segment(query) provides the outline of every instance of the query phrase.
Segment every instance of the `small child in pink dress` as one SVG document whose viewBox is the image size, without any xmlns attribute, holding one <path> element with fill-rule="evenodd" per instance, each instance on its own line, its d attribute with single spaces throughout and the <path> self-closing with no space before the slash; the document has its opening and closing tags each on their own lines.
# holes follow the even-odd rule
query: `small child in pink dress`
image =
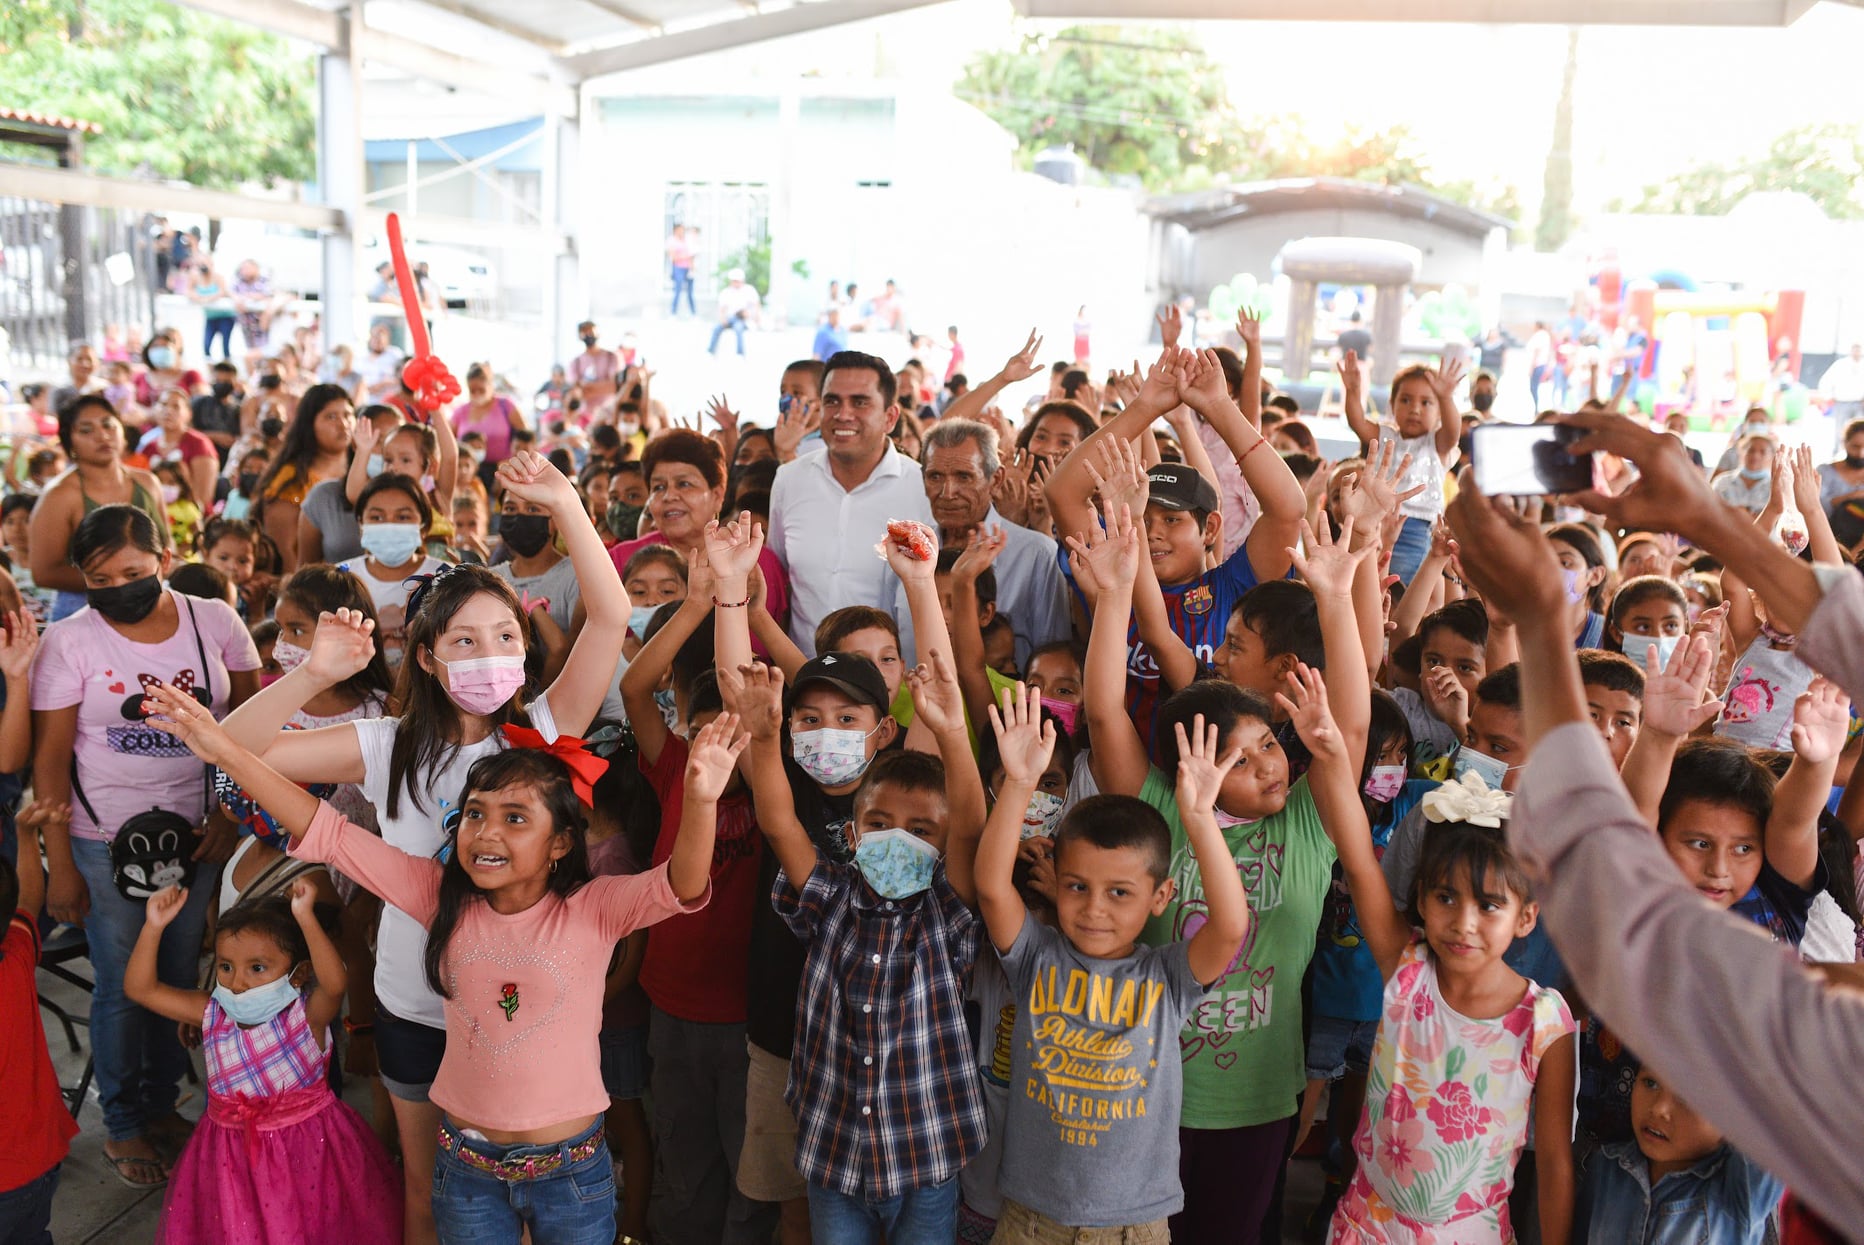
<svg viewBox="0 0 1864 1245">
<path fill-rule="evenodd" d="M 171 886 L 148 899 L 144 928 L 125 971 L 125 994 L 167 1019 L 201 1026 L 209 1093 L 207 1110 L 171 1176 L 157 1243 L 296 1243 L 398 1242 L 401 1238 L 400 1179 L 377 1138 L 358 1114 L 334 1096 L 326 1080 L 330 1034 L 348 979 L 342 960 L 313 915 L 314 887 L 300 878 L 288 906 L 276 898 L 234 905 L 221 915 L 215 939 L 216 987 L 212 992 L 177 988 L 157 981 L 156 952 L 162 932 L 186 903 L 186 890 Z"/>
</svg>

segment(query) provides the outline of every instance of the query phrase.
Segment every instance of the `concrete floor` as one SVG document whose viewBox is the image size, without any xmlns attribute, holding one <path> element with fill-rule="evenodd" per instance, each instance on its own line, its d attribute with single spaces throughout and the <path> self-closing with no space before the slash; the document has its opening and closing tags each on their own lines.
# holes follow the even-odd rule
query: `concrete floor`
<svg viewBox="0 0 1864 1245">
<path fill-rule="evenodd" d="M 110 1245 L 148 1245 L 154 1238 L 162 1201 L 162 1189 L 139 1191 L 119 1183 L 104 1156 L 101 1113 L 94 1085 L 78 1116 L 80 1128 L 63 1167 L 50 1230 L 57 1245 L 90 1245 L 93 1241 Z M 1284 1242 L 1300 1242 L 1300 1226 L 1320 1194 L 1321 1178 L 1317 1161 L 1295 1160 L 1289 1173 Z M 76 1085 L 88 1053 L 88 1037 L 80 1025 L 77 1034 L 82 1052 L 74 1055 L 55 1016 L 42 1010 L 48 1044 L 61 1085 Z M 42 971 L 37 979 L 41 994 L 79 1018 L 89 1013 L 87 993 Z M 182 1114 L 198 1117 L 205 1104 L 205 1085 L 184 1084 Z M 352 1077 L 344 1092 L 345 1101 L 369 1116 L 367 1084 Z M 77 960 L 71 967 L 82 976 L 90 976 L 89 963 Z"/>
</svg>

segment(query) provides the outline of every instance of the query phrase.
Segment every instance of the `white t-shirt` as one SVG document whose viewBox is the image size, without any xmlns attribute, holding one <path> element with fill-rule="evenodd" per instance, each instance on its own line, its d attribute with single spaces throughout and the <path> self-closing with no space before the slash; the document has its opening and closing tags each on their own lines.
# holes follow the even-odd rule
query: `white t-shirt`
<svg viewBox="0 0 1864 1245">
<path fill-rule="evenodd" d="M 466 776 L 474 762 L 504 750 L 507 744 L 503 733 L 495 731 L 479 743 L 442 752 L 440 765 L 424 774 L 411 774 L 402 787 L 395 816 L 389 814 L 390 758 L 400 719 L 380 718 L 352 722 L 365 769 L 360 791 L 376 810 L 383 841 L 416 857 L 433 858 L 448 840 L 446 821 L 464 794 Z M 397 1017 L 443 1030 L 446 1026 L 443 1000 L 427 984 L 424 963 L 427 934 L 426 927 L 401 910 L 385 903 L 377 932 L 375 986 L 379 1002 Z M 543 696 L 529 707 L 532 724 L 549 740 L 558 733 Z"/>
<path fill-rule="evenodd" d="M 740 286 L 727 286 L 718 293 L 717 304 L 721 319 L 739 315 L 747 315 L 759 307 L 760 299 L 756 289 L 747 283 Z"/>
<path fill-rule="evenodd" d="M 361 375 L 366 385 L 371 389 L 398 378 L 405 356 L 399 348 L 389 345 L 380 355 L 366 351 L 355 362 L 355 368 Z"/>
<path fill-rule="evenodd" d="M 1445 503 L 1443 486 L 1447 467 L 1437 451 L 1435 431 L 1411 438 L 1402 438 L 1394 427 L 1381 426 L 1379 430 L 1380 441 L 1395 444 L 1394 461 L 1401 461 L 1405 454 L 1411 454 L 1411 462 L 1399 480 L 1398 491 L 1403 492 L 1420 484 L 1425 485 L 1424 490 L 1401 504 L 1401 513 L 1408 518 L 1413 517 L 1433 521 L 1443 513 Z"/>
</svg>

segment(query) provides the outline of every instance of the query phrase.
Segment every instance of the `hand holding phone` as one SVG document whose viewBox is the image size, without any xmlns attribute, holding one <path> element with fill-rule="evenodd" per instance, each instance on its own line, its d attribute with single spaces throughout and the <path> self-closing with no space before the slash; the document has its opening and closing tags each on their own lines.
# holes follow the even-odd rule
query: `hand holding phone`
<svg viewBox="0 0 1864 1245">
<path fill-rule="evenodd" d="M 1593 457 L 1589 454 L 1573 455 L 1566 448 L 1584 435 L 1581 428 L 1559 424 L 1520 425 L 1486 422 L 1472 430 L 1471 443 L 1475 483 L 1485 496 L 1526 496 L 1583 492 L 1594 487 Z"/>
</svg>

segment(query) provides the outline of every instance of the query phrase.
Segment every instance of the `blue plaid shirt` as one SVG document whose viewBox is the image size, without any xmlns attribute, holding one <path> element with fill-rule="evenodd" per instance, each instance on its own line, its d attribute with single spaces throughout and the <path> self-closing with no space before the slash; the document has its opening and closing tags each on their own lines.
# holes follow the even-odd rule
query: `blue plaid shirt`
<svg viewBox="0 0 1864 1245">
<path fill-rule="evenodd" d="M 884 899 L 871 891 L 854 865 L 820 860 L 798 893 L 780 871 L 773 889 L 774 910 L 809 948 L 797 1010 L 797 1036 L 785 1097 L 798 1118 L 796 1168 L 812 1184 L 878 1201 L 953 1179 L 984 1146 L 988 1126 L 964 1012 L 968 977 L 981 946 L 983 925 L 952 889 L 941 861 L 928 891 L 902 900 Z"/>
</svg>

